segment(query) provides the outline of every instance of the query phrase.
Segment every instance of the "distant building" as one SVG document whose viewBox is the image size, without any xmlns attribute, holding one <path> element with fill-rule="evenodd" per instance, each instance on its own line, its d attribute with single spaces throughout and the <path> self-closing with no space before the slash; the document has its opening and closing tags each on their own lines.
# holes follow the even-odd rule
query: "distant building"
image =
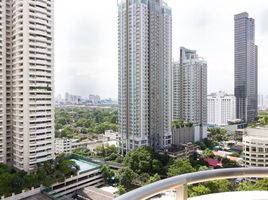
<svg viewBox="0 0 268 200">
<path fill-rule="evenodd" d="M 77 149 L 86 148 L 92 152 L 96 149 L 96 147 L 104 145 L 113 145 L 118 146 L 119 141 L 119 137 L 117 132 L 114 132 L 110 130 L 106 130 L 105 133 L 106 134 L 101 134 L 98 136 L 98 140 L 84 140 L 80 141 L 79 139 L 57 138 L 55 138 L 55 153 L 57 154 L 61 153 L 70 154 L 75 150 Z"/>
<path fill-rule="evenodd" d="M 234 92 L 236 99 L 236 118 L 245 120 L 247 123 L 255 120 L 258 115 L 258 107 L 257 109 L 258 101 L 258 49 L 256 44 L 255 46 L 255 22 L 253 18 L 249 18 L 248 13 L 244 12 L 234 16 L 235 25 L 235 29 L 234 38 L 235 38 L 234 45 L 235 73 L 235 85 Z"/>
<path fill-rule="evenodd" d="M 118 80 L 119 132 L 121 140 L 121 152 L 132 150 L 143 145 L 148 145 L 157 150 L 166 148 L 171 145 L 172 136 L 171 129 L 171 82 L 172 60 L 172 13 L 171 9 L 164 1 L 148 0 L 118 0 L 118 66 L 119 72 Z"/>
<path fill-rule="evenodd" d="M 173 62 L 173 107 L 173 120 L 182 120 L 192 122 L 195 130 L 194 141 L 197 141 L 203 138 L 207 138 L 207 64 L 205 60 L 198 56 L 195 50 L 191 50 L 181 47 L 180 50 L 180 62 Z"/>
<path fill-rule="evenodd" d="M 208 95 L 207 99 L 208 113 L 207 111 L 208 124 L 213 124 L 219 126 L 227 125 L 228 121 L 236 119 L 236 110 L 235 106 L 236 106 L 235 96 L 226 94 L 227 93 L 221 92 L 217 92 L 219 93 L 213 93 L 209 95 Z"/>
<path fill-rule="evenodd" d="M 267 161 L 268 155 L 268 129 L 262 128 L 249 128 L 244 130 L 243 141 L 243 159 L 245 167 L 268 167 L 268 159 Z"/>
<path fill-rule="evenodd" d="M 101 99 L 99 95 L 95 95 L 91 94 L 90 93 L 89 97 L 88 101 L 89 99 L 89 104 L 95 105 L 99 105 L 101 103 Z"/>
<path fill-rule="evenodd" d="M 259 109 L 263 109 L 264 107 L 264 96 L 260 94 L 259 96 L 258 94 L 258 107 Z"/>
<path fill-rule="evenodd" d="M 98 135 L 98 139 L 102 141 L 119 141 L 119 136 L 118 132 L 115 132 L 111 130 L 105 130 L 105 133 L 104 134 L 100 134 Z"/>
<path fill-rule="evenodd" d="M 67 93 L 65 93 L 65 104 L 77 104 L 81 103 L 82 98 L 81 97 L 81 96 L 71 94 Z"/>
</svg>

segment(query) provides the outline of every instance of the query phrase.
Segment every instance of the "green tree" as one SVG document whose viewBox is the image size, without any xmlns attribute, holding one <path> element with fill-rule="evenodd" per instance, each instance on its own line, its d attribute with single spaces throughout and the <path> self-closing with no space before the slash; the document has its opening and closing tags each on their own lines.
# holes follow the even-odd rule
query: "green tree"
<svg viewBox="0 0 268 200">
<path fill-rule="evenodd" d="M 120 185 L 118 187 L 118 192 L 117 193 L 118 195 L 122 195 L 126 193 L 127 192 L 124 186 Z"/>
<path fill-rule="evenodd" d="M 183 158 L 179 159 L 178 159 L 174 161 L 174 163 L 169 166 L 168 169 L 167 175 L 170 177 L 179 175 L 187 173 L 195 172 L 195 170 L 191 165 L 189 159 Z"/>
<path fill-rule="evenodd" d="M 119 169 L 117 173 L 117 177 L 120 185 L 125 186 L 123 187 L 127 189 L 131 188 L 131 187 L 134 183 L 134 179 L 138 178 L 137 177 L 137 174 L 131 169 L 128 167 L 124 167 L 126 168 Z"/>
<path fill-rule="evenodd" d="M 156 182 L 160 180 L 161 180 L 161 179 L 160 175 L 156 173 L 157 174 L 155 174 L 152 176 L 150 176 L 147 182 L 147 183 L 151 183 Z"/>
<path fill-rule="evenodd" d="M 103 177 L 106 184 L 108 184 L 112 183 L 113 177 L 115 177 L 115 175 L 114 171 L 112 171 L 110 167 L 107 165 L 103 165 L 102 168 Z"/>
<path fill-rule="evenodd" d="M 211 193 L 219 193 L 232 191 L 232 187 L 230 181 L 228 180 L 214 180 L 216 181 L 211 181 L 204 184 L 210 189 Z"/>
<path fill-rule="evenodd" d="M 255 187 L 259 190 L 263 190 L 268 191 L 268 178 L 263 178 L 265 179 L 258 180 L 256 183 Z"/>
<path fill-rule="evenodd" d="M 206 166 L 200 166 L 198 169 L 198 171 L 204 171 L 208 170 L 208 167 Z"/>
<path fill-rule="evenodd" d="M 204 195 L 212 193 L 211 192 L 211 190 L 207 187 L 205 185 L 199 184 L 196 186 L 194 186 L 190 187 L 189 192 L 189 196 L 191 197 Z"/>
<path fill-rule="evenodd" d="M 215 157 L 213 153 L 210 149 L 206 148 L 208 149 L 206 149 L 203 151 L 203 155 L 205 158 L 209 157 L 210 158 L 214 158 Z"/>
<path fill-rule="evenodd" d="M 249 181 L 245 181 L 241 183 L 238 185 L 238 186 L 237 190 L 240 191 L 250 191 L 257 190 L 255 186 L 253 185 L 255 184 L 251 184 L 253 183 Z"/>
<path fill-rule="evenodd" d="M 79 168 L 78 164 L 77 166 L 76 163 L 74 161 L 68 160 L 62 160 L 64 161 L 60 162 L 59 166 L 59 170 L 67 177 L 72 176 L 70 175 L 75 175 L 77 171 Z"/>
<path fill-rule="evenodd" d="M 153 153 L 152 149 L 146 146 L 142 146 L 142 147 L 134 149 L 133 151 L 127 153 L 124 159 L 124 165 L 128 167 L 138 174 L 145 172 L 150 173 L 152 172 L 152 167 Z"/>
<path fill-rule="evenodd" d="M 75 149 L 73 152 L 73 154 L 76 154 L 84 157 L 88 157 L 90 154 L 90 150 L 86 148 L 82 148 L 78 149 Z"/>
<path fill-rule="evenodd" d="M 223 167 L 224 168 L 231 168 L 240 167 L 238 163 L 235 161 L 230 160 L 227 158 L 222 158 L 221 163 L 222 161 Z"/>
</svg>

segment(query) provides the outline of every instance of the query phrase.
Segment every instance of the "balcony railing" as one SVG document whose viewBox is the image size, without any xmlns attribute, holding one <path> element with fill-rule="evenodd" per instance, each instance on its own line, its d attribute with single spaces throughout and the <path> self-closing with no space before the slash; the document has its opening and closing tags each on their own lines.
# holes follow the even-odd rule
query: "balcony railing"
<svg viewBox="0 0 268 200">
<path fill-rule="evenodd" d="M 222 169 L 202 171 L 194 173 L 190 173 L 182 175 L 169 178 L 147 185 L 127 193 L 123 195 L 116 198 L 116 200 L 144 200 L 169 190 L 176 190 L 176 200 L 186 200 L 188 197 L 188 185 L 209 181 L 223 179 L 242 178 L 250 177 L 261 178 L 268 177 L 268 167 L 257 167 L 255 168 L 234 168 Z"/>
</svg>

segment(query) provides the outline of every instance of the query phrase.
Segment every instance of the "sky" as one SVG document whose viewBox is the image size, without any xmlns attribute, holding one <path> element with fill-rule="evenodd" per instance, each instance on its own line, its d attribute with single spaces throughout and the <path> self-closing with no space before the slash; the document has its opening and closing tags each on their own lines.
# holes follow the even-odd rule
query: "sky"
<svg viewBox="0 0 268 200">
<path fill-rule="evenodd" d="M 61 93 L 62 95 L 66 92 L 86 97 L 90 94 L 97 94 L 104 98 L 111 97 L 117 99 L 117 84 L 118 71 L 117 52 L 117 0 L 55 0 L 55 86 L 56 94 Z M 225 91 L 229 93 L 233 93 L 234 78 L 234 19 L 233 15 L 245 11 L 249 13 L 249 16 L 255 19 L 255 39 L 259 49 L 258 65 L 259 85 L 259 94 L 268 94 L 268 0 L 165 0 L 172 9 L 173 21 L 173 29 L 172 33 L 173 41 L 172 48 L 174 60 L 179 60 L 179 48 L 183 46 L 190 49 L 197 50 L 198 55 L 206 60 L 208 64 L 208 93 L 219 91 Z"/>
</svg>

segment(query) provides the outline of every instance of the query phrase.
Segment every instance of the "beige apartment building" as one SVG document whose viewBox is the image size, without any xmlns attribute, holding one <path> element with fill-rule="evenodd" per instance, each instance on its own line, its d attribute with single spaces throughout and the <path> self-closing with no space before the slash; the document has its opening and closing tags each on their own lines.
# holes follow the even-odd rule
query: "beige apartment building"
<svg viewBox="0 0 268 200">
<path fill-rule="evenodd" d="M 0 2 L 0 70 L 0 162 L 9 164 L 21 170 L 30 171 L 35 169 L 38 163 L 54 158 L 54 107 L 53 103 L 54 83 L 54 25 L 53 0 L 6 0 Z"/>
<path fill-rule="evenodd" d="M 244 166 L 247 167 L 268 167 L 268 129 L 266 128 L 249 128 L 244 131 L 243 140 L 243 158 Z"/>
</svg>

